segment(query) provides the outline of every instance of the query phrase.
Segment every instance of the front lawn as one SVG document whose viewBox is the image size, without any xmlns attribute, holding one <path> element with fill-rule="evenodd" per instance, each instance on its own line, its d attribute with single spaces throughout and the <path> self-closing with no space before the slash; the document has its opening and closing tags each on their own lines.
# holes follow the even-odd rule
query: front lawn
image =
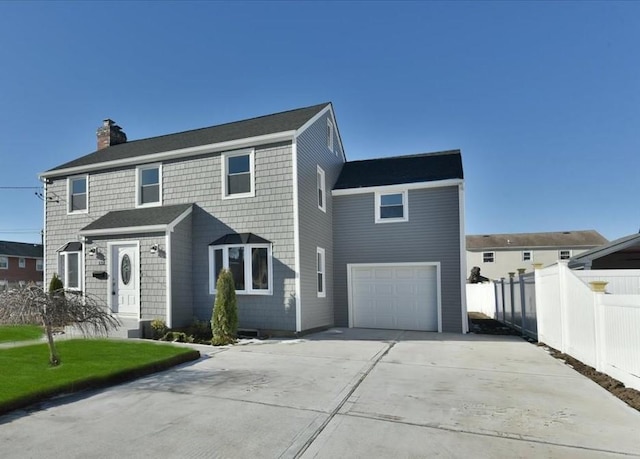
<svg viewBox="0 0 640 459">
<path fill-rule="evenodd" d="M 2 325 L 0 328 L 0 343 L 33 340 L 41 338 L 43 335 L 42 327 L 34 325 Z"/>
<path fill-rule="evenodd" d="M 117 383 L 162 370 L 181 363 L 199 358 L 200 354 L 196 351 L 189 348 L 138 341 L 120 341 L 101 339 L 80 339 L 56 342 L 62 364 L 52 368 L 48 363 L 49 351 L 46 344 L 37 344 L 0 350 L 0 413 L 2 413 L 43 400 L 54 395 Z"/>
</svg>

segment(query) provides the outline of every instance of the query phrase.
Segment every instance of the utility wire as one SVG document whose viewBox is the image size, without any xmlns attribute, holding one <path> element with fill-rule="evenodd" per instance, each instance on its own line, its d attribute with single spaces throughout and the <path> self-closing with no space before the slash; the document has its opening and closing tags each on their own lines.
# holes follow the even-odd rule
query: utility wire
<svg viewBox="0 0 640 459">
<path fill-rule="evenodd" d="M 9 190 L 28 189 L 42 189 L 43 187 L 38 187 L 18 186 L 0 186 L 0 190 Z"/>
</svg>

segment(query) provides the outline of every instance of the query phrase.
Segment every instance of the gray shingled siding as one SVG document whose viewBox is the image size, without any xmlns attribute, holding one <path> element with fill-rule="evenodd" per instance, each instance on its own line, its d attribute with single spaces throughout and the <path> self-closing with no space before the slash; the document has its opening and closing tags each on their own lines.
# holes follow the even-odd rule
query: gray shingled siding
<svg viewBox="0 0 640 459">
<path fill-rule="evenodd" d="M 228 233 L 250 232 L 273 242 L 273 294 L 268 296 L 258 295 L 238 295 L 239 321 L 240 328 L 256 328 L 294 331 L 296 323 L 295 316 L 295 291 L 293 227 L 292 172 L 292 153 L 291 144 L 280 144 L 255 148 L 255 197 L 221 200 L 222 190 L 221 163 L 220 154 L 205 155 L 187 160 L 175 160 L 163 164 L 164 204 L 168 205 L 190 202 L 196 203 L 192 216 L 192 259 L 193 311 L 195 316 L 204 321 L 211 318 L 214 296 L 209 294 L 209 271 L 208 248 L 210 243 Z"/>
<path fill-rule="evenodd" d="M 374 193 L 337 196 L 333 197 L 334 211 L 334 300 L 336 326 L 348 326 L 347 275 L 346 264 L 353 263 L 432 262 L 438 260 L 441 264 L 442 323 L 443 332 L 461 332 L 461 293 L 459 209 L 458 205 L 459 195 L 457 186 L 416 190 L 410 190 L 408 196 L 409 222 L 374 224 Z"/>
<path fill-rule="evenodd" d="M 171 242 L 171 280 L 172 286 L 171 290 L 172 304 L 172 327 L 188 326 L 193 321 L 192 267 L 192 216 L 188 215 L 184 220 L 179 223 L 170 234 Z"/>
<path fill-rule="evenodd" d="M 327 113 L 310 126 L 298 137 L 297 144 L 300 254 L 302 322 L 302 330 L 334 325 L 333 305 L 333 250 L 332 221 L 333 203 L 331 191 L 342 167 L 342 154 L 336 132 L 334 136 L 334 153 L 327 146 Z M 317 274 L 316 267 L 317 247 L 325 248 L 325 258 L 326 298 L 317 298 Z M 317 203 L 317 168 L 318 164 L 325 171 L 326 205 L 326 213 L 319 209 Z"/>
</svg>

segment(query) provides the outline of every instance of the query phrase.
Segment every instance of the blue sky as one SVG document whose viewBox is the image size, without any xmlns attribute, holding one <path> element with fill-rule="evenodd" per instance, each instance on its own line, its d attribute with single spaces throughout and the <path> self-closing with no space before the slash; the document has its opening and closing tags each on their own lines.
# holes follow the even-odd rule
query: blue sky
<svg viewBox="0 0 640 459">
<path fill-rule="evenodd" d="M 0 239 L 39 243 L 43 218 L 42 203 L 31 189 L 10 189 L 6 187 L 39 187 L 38 173 L 95 150 L 95 132 L 104 118 L 114 119 L 132 139 L 161 135 L 332 101 L 346 152 L 350 160 L 461 148 L 466 178 L 466 230 L 468 234 L 596 229 L 610 239 L 637 232 L 640 227 L 640 71 L 640 3 L 628 2 L 256 2 L 147 2 L 0 2 Z"/>
</svg>

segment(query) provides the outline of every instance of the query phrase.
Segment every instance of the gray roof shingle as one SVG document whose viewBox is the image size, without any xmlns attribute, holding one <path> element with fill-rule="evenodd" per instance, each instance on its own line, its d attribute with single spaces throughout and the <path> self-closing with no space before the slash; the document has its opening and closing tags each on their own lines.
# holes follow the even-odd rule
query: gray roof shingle
<svg viewBox="0 0 640 459">
<path fill-rule="evenodd" d="M 335 185 L 334 190 L 424 182 L 452 179 L 463 179 L 463 171 L 461 155 L 459 150 L 403 156 L 390 157 L 348 162 L 344 164 L 342 171 Z"/>
<path fill-rule="evenodd" d="M 487 235 L 466 235 L 466 244 L 467 250 L 513 248 L 558 247 L 566 248 L 573 247 L 592 247 L 601 245 L 607 243 L 607 239 L 594 230 L 584 230 L 580 231 L 549 232 L 531 233 L 493 234 Z"/>
<path fill-rule="evenodd" d="M 571 258 L 568 264 L 569 268 L 574 268 L 583 266 L 594 260 L 601 258 L 616 252 L 626 251 L 632 253 L 640 253 L 640 233 L 636 233 L 615 240 L 607 244 L 599 246 L 575 256 Z"/>
<path fill-rule="evenodd" d="M 122 228 L 140 227 L 162 225 L 167 225 L 171 223 L 194 204 L 180 204 L 174 205 L 113 211 L 106 214 L 85 227 L 81 231 L 89 231 Z"/>
<path fill-rule="evenodd" d="M 323 109 L 331 103 L 321 104 L 225 124 L 128 142 L 108 147 L 94 152 L 51 169 L 47 172 L 70 168 L 90 165 L 181 149 L 253 137 L 298 129 Z"/>
<path fill-rule="evenodd" d="M 38 244 L 6 241 L 0 241 L 0 256 L 5 256 L 31 258 L 43 258 L 43 245 Z"/>
</svg>

